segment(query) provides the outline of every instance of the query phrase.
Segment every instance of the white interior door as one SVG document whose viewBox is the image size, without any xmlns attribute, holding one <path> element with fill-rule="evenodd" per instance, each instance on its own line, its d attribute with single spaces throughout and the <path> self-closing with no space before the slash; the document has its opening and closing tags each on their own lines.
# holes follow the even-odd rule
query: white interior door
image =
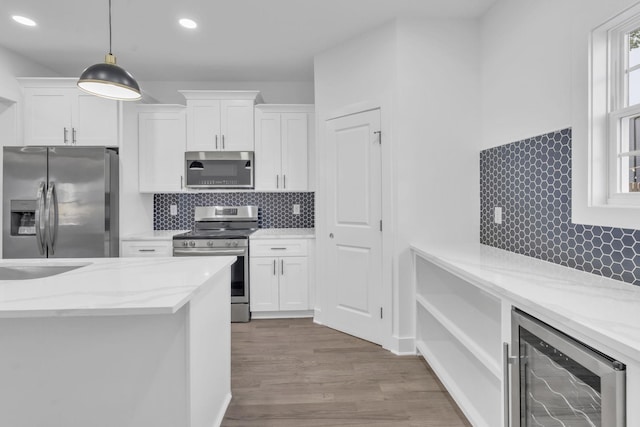
<svg viewBox="0 0 640 427">
<path fill-rule="evenodd" d="M 382 345 L 381 278 L 382 274 L 381 189 L 381 149 L 379 141 L 380 121 L 380 110 L 373 110 L 327 121 L 327 189 L 329 193 L 327 197 L 329 243 L 327 283 L 327 309 L 326 324 L 331 327 Z"/>
</svg>

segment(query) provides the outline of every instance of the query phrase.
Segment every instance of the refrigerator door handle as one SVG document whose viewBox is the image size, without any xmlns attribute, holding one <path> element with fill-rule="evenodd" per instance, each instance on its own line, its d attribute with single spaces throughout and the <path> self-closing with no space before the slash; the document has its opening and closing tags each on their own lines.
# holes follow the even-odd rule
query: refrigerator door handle
<svg viewBox="0 0 640 427">
<path fill-rule="evenodd" d="M 57 236 L 58 222 L 58 212 L 57 197 L 55 187 L 55 183 L 51 182 L 47 192 L 45 217 L 46 221 L 47 238 L 51 254 L 52 256 L 55 252 L 55 241 Z M 52 211 L 53 213 L 53 224 L 51 220 Z"/>
<path fill-rule="evenodd" d="M 37 196 L 37 202 L 35 212 L 35 228 L 36 240 L 38 248 L 40 255 L 45 255 L 45 241 L 43 238 L 43 228 L 42 220 L 44 219 L 45 201 L 45 182 L 41 182 L 38 189 Z"/>
</svg>

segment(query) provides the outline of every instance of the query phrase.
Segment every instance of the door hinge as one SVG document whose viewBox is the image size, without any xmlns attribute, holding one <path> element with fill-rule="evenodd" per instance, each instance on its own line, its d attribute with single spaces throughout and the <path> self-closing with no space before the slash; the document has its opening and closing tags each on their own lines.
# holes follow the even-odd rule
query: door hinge
<svg viewBox="0 0 640 427">
<path fill-rule="evenodd" d="M 380 307 L 380 317 L 382 320 L 383 316 L 383 307 Z"/>
<path fill-rule="evenodd" d="M 374 134 L 378 136 L 378 143 L 380 144 L 382 143 L 381 138 L 381 131 L 374 131 Z"/>
<path fill-rule="evenodd" d="M 380 220 L 379 225 L 379 230 L 382 231 L 383 229 L 382 224 L 382 220 Z"/>
</svg>

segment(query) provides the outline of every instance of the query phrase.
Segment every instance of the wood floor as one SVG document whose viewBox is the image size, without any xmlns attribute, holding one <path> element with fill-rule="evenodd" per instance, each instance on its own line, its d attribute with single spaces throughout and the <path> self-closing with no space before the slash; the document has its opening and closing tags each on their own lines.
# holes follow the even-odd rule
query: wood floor
<svg viewBox="0 0 640 427">
<path fill-rule="evenodd" d="M 249 323 L 232 325 L 232 401 L 221 426 L 264 427 L 350 426 L 447 427 L 470 426 L 453 401 L 422 358 L 411 356 L 396 356 L 376 345 L 313 323 L 311 319 L 280 319 L 276 320 L 253 320 Z"/>
</svg>

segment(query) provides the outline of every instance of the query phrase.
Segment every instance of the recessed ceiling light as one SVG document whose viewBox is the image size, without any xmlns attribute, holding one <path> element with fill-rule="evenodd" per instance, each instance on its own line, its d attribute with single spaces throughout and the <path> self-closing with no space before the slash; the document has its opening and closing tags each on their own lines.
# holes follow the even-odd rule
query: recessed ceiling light
<svg viewBox="0 0 640 427">
<path fill-rule="evenodd" d="M 197 23 L 194 21 L 190 19 L 186 18 L 183 18 L 179 20 L 179 24 L 184 27 L 188 29 L 194 29 L 197 27 Z"/>
<path fill-rule="evenodd" d="M 37 25 L 35 21 L 29 18 L 23 16 L 15 15 L 11 18 L 15 21 L 23 25 L 28 26 L 35 26 Z"/>
</svg>

